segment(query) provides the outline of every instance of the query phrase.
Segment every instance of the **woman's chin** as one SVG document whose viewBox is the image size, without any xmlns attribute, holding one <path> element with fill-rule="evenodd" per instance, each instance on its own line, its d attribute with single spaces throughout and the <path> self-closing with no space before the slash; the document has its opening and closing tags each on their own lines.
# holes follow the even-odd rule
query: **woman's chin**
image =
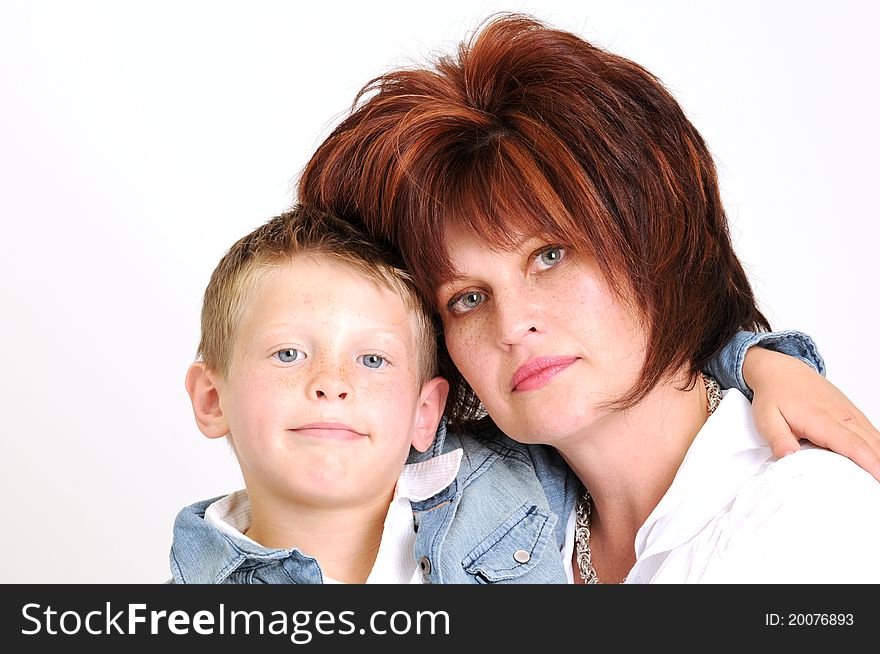
<svg viewBox="0 0 880 654">
<path fill-rule="evenodd" d="M 576 434 L 582 432 L 589 425 L 584 425 L 584 420 L 573 420 L 576 416 L 558 412 L 541 412 L 541 415 L 533 415 L 509 421 L 506 426 L 501 422 L 495 421 L 499 428 L 516 441 L 526 444 L 540 444 L 557 446 Z"/>
</svg>

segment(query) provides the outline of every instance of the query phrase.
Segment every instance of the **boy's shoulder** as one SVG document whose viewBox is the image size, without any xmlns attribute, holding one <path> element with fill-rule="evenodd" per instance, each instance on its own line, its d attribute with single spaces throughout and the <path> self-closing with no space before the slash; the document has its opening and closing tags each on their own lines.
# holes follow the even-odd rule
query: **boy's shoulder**
<svg viewBox="0 0 880 654">
<path fill-rule="evenodd" d="M 225 495 L 199 501 L 182 508 L 175 517 L 170 559 L 172 578 L 169 583 L 210 584 L 227 583 L 242 584 L 265 583 L 320 583 L 321 573 L 316 560 L 304 554 L 295 548 L 285 549 L 263 547 L 237 531 L 245 523 L 250 521 L 250 505 L 245 489 Z"/>
<path fill-rule="evenodd" d="M 174 521 L 170 559 L 172 571 L 172 583 L 216 583 L 211 564 L 216 561 L 227 561 L 235 557 L 231 545 L 218 529 L 204 518 L 209 507 L 225 496 L 218 496 L 196 502 L 182 508 L 177 514 Z"/>
</svg>

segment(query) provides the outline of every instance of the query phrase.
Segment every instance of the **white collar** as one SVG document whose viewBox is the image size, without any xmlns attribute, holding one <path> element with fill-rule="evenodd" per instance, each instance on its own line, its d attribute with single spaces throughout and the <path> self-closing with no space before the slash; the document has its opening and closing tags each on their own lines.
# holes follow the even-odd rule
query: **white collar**
<svg viewBox="0 0 880 654">
<path fill-rule="evenodd" d="M 737 389 L 722 391 L 722 401 L 695 437 L 670 487 L 635 536 L 636 569 L 652 556 L 669 551 L 689 540 L 724 506 L 734 498 L 744 479 L 750 477 L 773 456 L 768 444 L 758 433 L 753 423 L 750 403 Z M 574 508 L 569 515 L 562 554 L 568 582 L 573 583 L 572 559 L 574 546 L 575 514 Z"/>
<path fill-rule="evenodd" d="M 405 465 L 396 485 L 395 498 L 404 497 L 411 501 L 422 501 L 437 494 L 451 484 L 458 474 L 463 454 L 463 449 L 459 448 L 450 452 L 419 462 Z"/>
<path fill-rule="evenodd" d="M 724 391 L 722 401 L 695 437 L 670 487 L 636 534 L 635 549 L 637 561 L 670 550 L 687 541 L 702 529 L 718 510 L 732 501 L 745 479 L 754 475 L 760 467 L 773 458 L 769 445 L 754 427 L 750 402 L 736 388 Z M 674 521 L 675 528 L 667 528 L 670 520 Z"/>
</svg>

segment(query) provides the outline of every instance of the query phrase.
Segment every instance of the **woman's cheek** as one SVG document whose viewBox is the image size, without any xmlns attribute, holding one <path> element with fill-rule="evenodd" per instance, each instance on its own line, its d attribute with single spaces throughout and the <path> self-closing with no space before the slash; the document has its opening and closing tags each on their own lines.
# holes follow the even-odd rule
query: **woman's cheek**
<svg viewBox="0 0 880 654">
<path fill-rule="evenodd" d="M 455 365 L 475 391 L 479 392 L 477 387 L 481 385 L 480 371 L 486 372 L 482 361 L 488 345 L 485 341 L 485 326 L 481 326 L 477 320 L 468 319 L 465 324 L 459 321 L 444 326 L 445 336 L 447 349 Z"/>
<path fill-rule="evenodd" d="M 462 342 L 463 336 L 460 326 L 449 320 L 443 322 L 444 337 L 447 350 L 456 366 L 460 369 L 462 364 L 461 358 Z"/>
</svg>

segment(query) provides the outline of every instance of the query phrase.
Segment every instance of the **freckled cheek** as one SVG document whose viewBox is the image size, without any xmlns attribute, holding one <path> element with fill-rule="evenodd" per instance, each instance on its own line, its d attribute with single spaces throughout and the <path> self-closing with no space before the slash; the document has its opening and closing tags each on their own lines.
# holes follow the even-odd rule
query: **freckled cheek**
<svg viewBox="0 0 880 654">
<path fill-rule="evenodd" d="M 394 370 L 392 374 L 378 374 L 363 368 L 342 368 L 335 370 L 336 379 L 344 379 L 346 384 L 351 390 L 355 399 L 374 404 L 393 404 L 401 402 L 403 398 L 408 397 L 416 386 L 415 378 L 399 370 Z"/>
<path fill-rule="evenodd" d="M 479 388 L 485 386 L 488 382 L 487 377 L 492 375 L 486 354 L 490 351 L 490 345 L 485 341 L 488 333 L 488 326 L 473 320 L 469 320 L 467 325 L 449 325 L 445 330 L 445 342 L 450 355 L 456 366 L 471 386 L 479 393 Z"/>
<path fill-rule="evenodd" d="M 268 371 L 254 371 L 249 373 L 241 374 L 238 379 L 235 391 L 238 397 L 245 398 L 252 411 L 259 411 L 261 407 L 267 408 L 283 404 L 298 387 L 297 381 L 289 375 L 278 375 Z"/>
<path fill-rule="evenodd" d="M 408 422 L 417 399 L 419 390 L 415 380 L 397 380 L 389 381 L 372 379 L 363 381 L 354 387 L 353 402 L 350 407 L 358 416 L 362 424 L 370 429 L 374 435 L 386 436 L 390 434 L 396 434 L 403 424 Z"/>
<path fill-rule="evenodd" d="M 585 347 L 591 356 L 599 358 L 618 372 L 635 366 L 640 368 L 644 354 L 645 333 L 638 319 L 623 301 L 606 286 L 596 284 L 583 286 L 580 292 L 568 300 L 569 313 L 567 320 L 569 324 L 577 325 L 576 336 Z"/>
<path fill-rule="evenodd" d="M 359 393 L 362 399 L 373 404 L 392 404 L 400 402 L 405 397 L 412 393 L 412 386 L 398 382 L 392 383 L 384 383 L 373 380 L 368 381 L 360 384 Z"/>
</svg>

